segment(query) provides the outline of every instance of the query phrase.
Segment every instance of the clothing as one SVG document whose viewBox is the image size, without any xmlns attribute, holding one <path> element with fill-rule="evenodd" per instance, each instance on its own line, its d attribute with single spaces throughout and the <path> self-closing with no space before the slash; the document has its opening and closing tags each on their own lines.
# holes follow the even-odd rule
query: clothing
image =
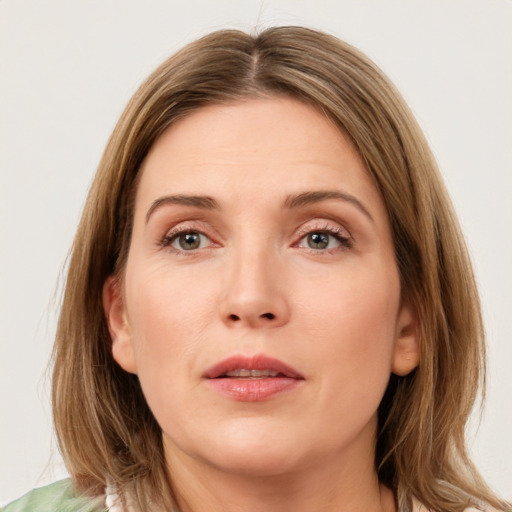
<svg viewBox="0 0 512 512">
<path fill-rule="evenodd" d="M 121 510 L 118 504 L 117 496 L 113 490 L 107 489 L 106 496 L 95 498 L 84 497 L 77 496 L 70 479 L 66 479 L 32 491 L 14 502 L 6 506 L 1 512 L 117 512 Z M 415 500 L 413 501 L 413 512 L 429 512 L 425 507 Z M 476 509 L 470 508 L 464 512 L 480 512 Z"/>
<path fill-rule="evenodd" d="M 94 498 L 78 496 L 75 491 L 72 483 L 70 479 L 65 479 L 41 488 L 35 489 L 5 507 L 1 512 L 106 512 L 109 510 L 104 504 L 102 498 Z"/>
</svg>

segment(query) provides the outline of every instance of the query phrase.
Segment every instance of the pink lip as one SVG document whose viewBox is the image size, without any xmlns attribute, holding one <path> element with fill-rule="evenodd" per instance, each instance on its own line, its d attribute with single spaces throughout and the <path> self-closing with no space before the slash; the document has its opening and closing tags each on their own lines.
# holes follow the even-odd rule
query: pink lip
<svg viewBox="0 0 512 512">
<path fill-rule="evenodd" d="M 211 388 L 223 395 L 235 400 L 248 402 L 263 401 L 283 392 L 292 390 L 301 384 L 305 379 L 297 370 L 277 359 L 262 355 L 248 356 L 238 355 L 223 360 L 206 371 L 203 376 Z M 280 376 L 274 377 L 254 378 L 222 377 L 226 373 L 237 369 L 254 370 L 269 370 L 273 372 L 279 372 Z"/>
</svg>

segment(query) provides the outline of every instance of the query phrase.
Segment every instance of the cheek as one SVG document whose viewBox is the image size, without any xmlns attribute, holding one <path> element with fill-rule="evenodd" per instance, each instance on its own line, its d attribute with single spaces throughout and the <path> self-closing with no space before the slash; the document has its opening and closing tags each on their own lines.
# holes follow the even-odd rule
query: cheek
<svg viewBox="0 0 512 512">
<path fill-rule="evenodd" d="M 332 380 L 340 381 L 340 386 L 351 388 L 355 394 L 374 393 L 380 398 L 380 393 L 384 390 L 390 375 L 396 331 L 396 321 L 399 305 L 400 287 L 397 272 L 391 265 L 387 272 L 383 271 L 342 273 L 311 300 L 304 304 L 303 317 L 308 324 L 303 328 L 310 333 L 311 345 L 310 358 L 321 358 L 322 365 Z"/>
<path fill-rule="evenodd" d="M 323 295 L 321 304 L 316 304 L 316 321 L 311 329 L 313 342 L 309 357 L 321 371 L 315 375 L 315 406 L 321 424 L 316 427 L 324 432 L 326 442 L 352 439 L 365 429 L 365 425 L 374 420 L 391 374 L 392 357 L 395 335 L 395 322 L 398 305 L 398 289 L 385 278 L 380 281 L 373 280 L 370 286 L 364 286 L 364 281 L 352 282 Z"/>
<path fill-rule="evenodd" d="M 353 348 L 358 352 L 364 352 L 370 349 L 385 349 L 375 338 L 388 340 L 387 347 L 394 338 L 400 295 L 400 286 L 397 272 L 393 265 L 381 269 L 377 262 L 373 269 L 368 265 L 363 270 L 352 267 L 331 275 L 329 280 L 324 282 L 322 287 L 311 293 L 303 293 L 303 309 L 302 316 L 311 320 L 311 328 L 334 336 L 339 333 L 340 343 L 350 344 L 350 340 L 358 341 Z M 312 289 L 309 283 L 305 283 L 304 290 Z M 307 313 L 308 308 L 312 313 Z"/>
<path fill-rule="evenodd" d="M 127 295 L 131 292 L 128 313 L 137 367 L 137 374 L 145 397 L 157 421 L 165 431 L 175 432 L 177 424 L 185 430 L 190 412 L 187 408 L 187 404 L 194 403 L 194 396 L 190 394 L 191 375 L 198 373 L 194 363 L 203 346 L 208 326 L 211 322 L 211 298 L 198 293 L 197 289 L 190 286 L 190 281 L 171 278 L 163 272 L 146 268 L 140 274 L 132 273 L 135 277 L 127 283 Z M 174 421 L 176 417 L 180 418 L 179 422 Z"/>
<path fill-rule="evenodd" d="M 128 319 L 131 329 L 133 343 L 138 365 L 138 373 L 140 378 L 156 379 L 157 374 L 171 376 L 187 370 L 186 363 L 204 340 L 205 333 L 212 321 L 214 301 L 211 294 L 197 285 L 197 280 L 163 271 L 159 268 L 145 267 L 142 272 L 132 272 L 133 279 L 127 279 L 127 288 L 126 293 L 131 299 L 128 305 Z"/>
</svg>

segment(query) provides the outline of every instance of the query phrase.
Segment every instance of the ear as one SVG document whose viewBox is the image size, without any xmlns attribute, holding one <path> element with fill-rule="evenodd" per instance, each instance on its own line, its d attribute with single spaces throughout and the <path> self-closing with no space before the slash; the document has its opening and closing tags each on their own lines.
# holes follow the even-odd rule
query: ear
<svg viewBox="0 0 512 512">
<path fill-rule="evenodd" d="M 132 341 L 131 333 L 121 292 L 121 285 L 117 277 L 111 275 L 104 284 L 103 289 L 103 305 L 109 331 L 112 342 L 112 354 L 116 362 L 126 371 L 132 373 L 136 373 L 137 369 L 135 356 Z"/>
<path fill-rule="evenodd" d="M 397 321 L 396 332 L 396 337 L 393 355 L 392 372 L 399 376 L 406 376 L 418 366 L 420 361 L 420 349 L 418 333 L 418 326 L 417 315 L 409 305 L 406 304 L 401 307 Z"/>
</svg>

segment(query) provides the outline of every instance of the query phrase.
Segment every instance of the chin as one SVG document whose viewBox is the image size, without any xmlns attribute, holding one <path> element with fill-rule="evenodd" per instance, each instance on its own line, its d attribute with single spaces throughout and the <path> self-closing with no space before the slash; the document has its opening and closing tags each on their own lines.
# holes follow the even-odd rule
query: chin
<svg viewBox="0 0 512 512">
<path fill-rule="evenodd" d="M 289 430 L 278 429 L 278 431 L 246 428 L 241 424 L 238 428 L 230 430 L 220 437 L 220 442 L 213 442 L 206 457 L 210 459 L 210 463 L 222 470 L 228 472 L 237 473 L 241 475 L 261 477 L 278 475 L 297 470 L 304 463 L 304 456 L 298 451 L 297 446 L 305 446 L 309 443 L 291 437 Z"/>
<path fill-rule="evenodd" d="M 213 462 L 218 469 L 228 473 L 233 473 L 242 476 L 263 477 L 274 477 L 299 470 L 300 461 L 296 459 L 294 452 L 268 447 L 264 450 L 248 450 L 246 446 L 243 450 L 229 448 L 222 453 L 220 457 L 215 457 Z"/>
</svg>

